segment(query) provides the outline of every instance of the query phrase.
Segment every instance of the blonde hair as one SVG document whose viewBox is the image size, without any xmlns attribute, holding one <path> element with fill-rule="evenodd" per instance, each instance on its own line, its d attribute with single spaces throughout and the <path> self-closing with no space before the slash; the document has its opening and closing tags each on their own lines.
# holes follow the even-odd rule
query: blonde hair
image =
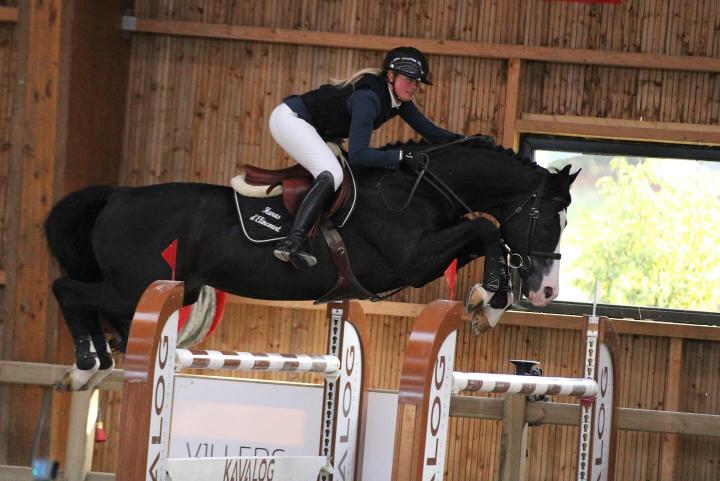
<svg viewBox="0 0 720 481">
<path fill-rule="evenodd" d="M 371 74 L 381 78 L 383 72 L 382 69 L 376 68 L 366 68 L 359 70 L 354 73 L 349 77 L 345 79 L 335 79 L 331 78 L 329 83 L 340 88 L 343 88 L 358 81 L 363 75 L 367 74 Z"/>
</svg>

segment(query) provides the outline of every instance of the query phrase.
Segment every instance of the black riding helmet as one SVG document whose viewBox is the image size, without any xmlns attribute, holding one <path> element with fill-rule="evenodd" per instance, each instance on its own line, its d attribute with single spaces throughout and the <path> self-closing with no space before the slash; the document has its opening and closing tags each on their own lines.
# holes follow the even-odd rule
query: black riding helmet
<svg viewBox="0 0 720 481">
<path fill-rule="evenodd" d="M 386 55 L 382 66 L 383 74 L 386 74 L 388 70 L 392 70 L 413 79 L 432 86 L 431 76 L 427 59 L 423 53 L 413 47 L 398 47 L 389 51 Z"/>
</svg>

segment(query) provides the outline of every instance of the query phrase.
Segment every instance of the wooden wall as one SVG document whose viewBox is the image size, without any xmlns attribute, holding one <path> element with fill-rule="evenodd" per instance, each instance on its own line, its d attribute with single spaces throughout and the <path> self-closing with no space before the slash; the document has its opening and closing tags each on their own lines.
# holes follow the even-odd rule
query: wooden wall
<svg viewBox="0 0 720 481">
<path fill-rule="evenodd" d="M 416 38 L 437 43 L 439 53 L 429 55 L 436 85 L 422 90 L 416 102 L 438 124 L 467 134 L 480 133 L 511 140 L 515 114 L 538 114 L 602 119 L 647 120 L 706 126 L 717 136 L 720 107 L 720 70 L 677 70 L 670 61 L 666 70 L 620 62 L 599 63 L 583 59 L 584 52 L 641 53 L 649 62 L 667 57 L 720 59 L 720 4 L 715 0 L 624 0 L 620 5 L 532 0 L 494 1 L 276 0 L 268 1 L 210 0 L 135 0 L 133 13 L 137 18 L 322 32 L 390 37 L 383 48 L 409 42 L 396 37 Z M 270 138 L 266 127 L 268 115 L 284 96 L 305 91 L 333 77 L 344 77 L 362 67 L 379 65 L 384 52 L 363 48 L 304 45 L 129 32 L 132 44 L 127 93 L 120 167 L 109 175 L 125 186 L 182 180 L 225 183 L 245 161 L 276 168 L 292 163 Z M 625 391 L 621 406 L 720 414 L 719 347 L 717 342 L 627 334 L 622 336 Z M 502 326 L 477 341 L 464 330 L 459 339 L 459 369 L 509 372 L 509 358 L 528 357 L 541 360 L 548 375 L 578 375 L 580 334 L 574 329 Z M 321 313 L 233 304 L 228 307 L 224 324 L 210 343 L 211 347 L 279 351 L 322 351 L 324 344 Z M 644 433 L 621 433 L 617 480 L 664 479 L 663 472 L 682 473 L 682 480 L 720 479 L 720 445 L 716 440 L 671 437 Z M 487 421 L 453 419 L 449 456 L 454 462 L 447 479 L 492 478 L 498 475 L 499 423 Z M 563 427 L 532 428 L 529 440 L 528 471 L 532 480 L 571 479 L 576 458 L 575 429 Z M 0 25 L 0 271 L 5 268 L 7 165 L 6 157 L 16 70 L 12 25 Z M 400 362 L 411 319 L 372 315 L 373 353 L 372 387 L 395 389 L 398 385 Z M 534 56 L 533 48 L 584 49 L 565 63 L 534 58 L 522 61 L 517 87 L 507 62 L 493 45 L 523 46 Z M 110 442 L 96 447 L 95 470 L 114 471 L 118 397 L 103 394 Z M 411 289 L 395 296 L 395 300 L 423 303 L 448 294 L 443 281 L 436 281 L 422 289 Z M 394 120 L 372 136 L 374 145 L 413 137 L 409 128 Z M 462 293 L 478 279 L 479 265 L 470 265 L 459 274 L 458 292 Z M 450 53 L 435 41 L 462 41 L 464 50 Z M 60 173 L 70 179 L 74 172 Z"/>
<path fill-rule="evenodd" d="M 0 271 L 4 271 L 5 265 L 6 234 L 7 230 L 5 212 L 6 208 L 10 159 L 9 160 L 10 151 L 12 111 L 13 106 L 16 70 L 15 65 L 16 46 L 14 34 L 15 27 L 11 24 L 0 24 Z"/>
</svg>

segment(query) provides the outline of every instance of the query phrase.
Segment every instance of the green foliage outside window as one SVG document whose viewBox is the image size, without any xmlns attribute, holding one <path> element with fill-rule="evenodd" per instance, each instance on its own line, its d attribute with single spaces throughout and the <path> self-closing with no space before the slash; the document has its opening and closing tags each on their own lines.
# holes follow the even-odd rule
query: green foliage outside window
<svg viewBox="0 0 720 481">
<path fill-rule="evenodd" d="M 581 224 L 574 241 L 580 250 L 573 266 L 572 285 L 586 293 L 592 293 L 597 278 L 601 283 L 602 303 L 710 311 L 720 311 L 720 176 L 715 170 L 705 169 L 702 175 L 692 175 L 681 168 L 668 169 L 661 159 L 645 159 L 633 164 L 624 157 L 616 157 L 609 163 L 614 175 L 599 177 L 596 186 L 602 200 L 601 208 L 583 209 L 583 215 L 575 216 L 571 205 L 571 221 Z"/>
</svg>

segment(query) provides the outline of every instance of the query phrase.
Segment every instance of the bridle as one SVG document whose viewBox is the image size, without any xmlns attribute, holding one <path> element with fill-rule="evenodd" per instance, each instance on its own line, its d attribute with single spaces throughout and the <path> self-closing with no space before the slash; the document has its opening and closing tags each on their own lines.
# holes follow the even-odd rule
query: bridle
<svg viewBox="0 0 720 481">
<path fill-rule="evenodd" d="M 406 200 L 400 208 L 394 208 L 389 205 L 382 192 L 382 180 L 377 185 L 380 196 L 388 209 L 398 212 L 403 211 L 409 204 L 414 196 L 419 184 L 423 179 L 444 197 L 453 206 L 454 201 L 465 210 L 465 214 L 475 218 L 476 213 L 445 183 L 435 174 L 427 168 L 430 160 L 429 153 L 449 146 L 474 140 L 481 140 L 492 143 L 492 139 L 488 136 L 476 135 L 455 140 L 445 144 L 416 152 L 418 159 L 422 159 L 423 164 Z M 529 202 L 534 201 L 529 213 L 531 219 L 528 229 L 528 244 L 527 254 L 523 255 L 512 251 L 504 239 L 500 239 L 510 259 L 508 266 L 514 269 L 527 270 L 533 256 L 558 260 L 562 257 L 560 253 L 539 251 L 532 248 L 532 243 L 540 216 L 539 204 L 544 196 L 543 192 L 546 178 L 543 178 L 537 190 L 509 214 L 504 220 L 501 225 L 520 214 Z M 370 299 L 374 302 L 385 299 L 406 288 L 406 285 Z M 549 198 L 563 204 L 567 204 L 564 200 L 558 197 Z M 513 259 L 518 259 L 514 264 Z"/>
<path fill-rule="evenodd" d="M 527 249 L 525 255 L 512 251 L 503 239 L 503 243 L 510 258 L 509 267 L 516 269 L 527 269 L 531 262 L 532 257 L 546 258 L 556 260 L 561 260 L 561 254 L 557 252 L 538 251 L 533 248 L 533 242 L 536 230 L 541 216 L 539 208 L 542 199 L 548 197 L 544 195 L 545 178 L 543 178 L 537 190 L 529 197 L 511 212 L 500 224 L 503 225 L 513 218 L 520 214 L 528 203 L 533 202 L 528 214 L 530 218 L 530 222 L 528 226 L 527 241 Z M 562 205 L 567 203 L 561 197 L 549 197 L 549 200 L 557 202 Z"/>
</svg>

